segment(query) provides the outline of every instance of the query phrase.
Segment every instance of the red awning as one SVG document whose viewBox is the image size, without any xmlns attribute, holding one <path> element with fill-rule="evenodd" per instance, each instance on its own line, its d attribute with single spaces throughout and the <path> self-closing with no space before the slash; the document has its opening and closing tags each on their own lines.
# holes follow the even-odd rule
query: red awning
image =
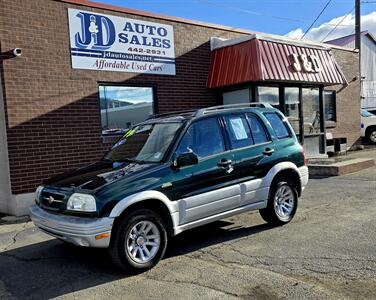
<svg viewBox="0 0 376 300">
<path fill-rule="evenodd" d="M 313 83 L 326 85 L 347 84 L 346 79 L 335 60 L 330 53 L 330 49 L 317 47 L 306 46 L 278 41 L 256 38 L 251 39 L 235 44 L 223 47 L 213 50 L 211 54 L 211 66 L 207 84 L 209 88 L 213 88 L 254 81 L 290 82 L 305 83 Z"/>
</svg>

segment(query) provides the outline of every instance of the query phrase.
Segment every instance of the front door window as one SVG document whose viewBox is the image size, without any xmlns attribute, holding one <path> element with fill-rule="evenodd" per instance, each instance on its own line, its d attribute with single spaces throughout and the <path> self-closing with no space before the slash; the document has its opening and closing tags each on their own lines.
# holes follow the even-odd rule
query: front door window
<svg viewBox="0 0 376 300">
<path fill-rule="evenodd" d="M 192 124 L 182 139 L 178 148 L 176 152 L 180 154 L 188 152 L 192 152 L 196 154 L 200 158 L 201 158 L 217 154 L 225 151 L 225 148 L 222 134 L 217 118 L 210 118 L 199 121 Z"/>
</svg>

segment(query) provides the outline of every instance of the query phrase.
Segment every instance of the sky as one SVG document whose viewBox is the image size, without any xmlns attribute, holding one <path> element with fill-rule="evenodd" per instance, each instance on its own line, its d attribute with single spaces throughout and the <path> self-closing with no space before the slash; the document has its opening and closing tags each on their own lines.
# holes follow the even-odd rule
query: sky
<svg viewBox="0 0 376 300">
<path fill-rule="evenodd" d="M 262 32 L 284 35 L 300 39 L 305 31 L 318 15 L 328 0 L 204 0 L 92 0 L 92 1 L 104 3 L 161 14 L 223 25 Z M 304 39 L 328 40 L 354 33 L 354 6 L 355 0 L 331 0 L 328 6 L 310 31 Z M 369 30 L 376 37 L 376 0 L 364 0 L 361 7 L 362 23 L 362 30 Z M 333 32 L 332 29 L 341 21 L 340 25 Z"/>
</svg>

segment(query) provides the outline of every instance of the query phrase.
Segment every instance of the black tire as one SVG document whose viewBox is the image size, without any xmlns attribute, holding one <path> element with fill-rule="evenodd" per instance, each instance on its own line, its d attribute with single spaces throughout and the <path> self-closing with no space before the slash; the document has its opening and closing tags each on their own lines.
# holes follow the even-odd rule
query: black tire
<svg viewBox="0 0 376 300">
<path fill-rule="evenodd" d="M 113 262 L 122 270 L 134 274 L 143 272 L 152 268 L 157 264 L 164 255 L 167 245 L 168 238 L 167 234 L 166 227 L 161 218 L 154 211 L 146 209 L 138 209 L 123 216 L 115 225 L 111 238 L 109 250 L 110 256 Z M 136 225 L 142 223 L 142 222 L 154 224 L 159 232 L 159 247 L 154 256 L 148 262 L 140 262 L 141 258 L 133 258 L 128 246 L 131 230 L 135 228 Z M 136 248 L 138 247 L 150 250 L 147 246 L 145 241 L 144 247 L 134 243 Z M 136 251 L 137 256 L 140 251 Z"/>
<path fill-rule="evenodd" d="M 266 208 L 259 210 L 261 216 L 265 221 L 274 226 L 280 226 L 289 223 L 293 218 L 296 212 L 298 203 L 298 194 L 295 186 L 291 180 L 284 177 L 280 177 L 273 181 L 269 195 L 267 206 Z M 287 190 L 291 191 L 291 198 L 293 202 L 293 205 L 291 210 L 288 214 L 284 215 L 278 212 L 275 204 L 276 198 L 276 194 L 279 190 L 283 190 L 283 186 Z M 282 212 L 287 212 L 286 210 Z"/>
<path fill-rule="evenodd" d="M 376 127 L 372 127 L 367 129 L 367 140 L 372 144 L 376 144 Z"/>
</svg>

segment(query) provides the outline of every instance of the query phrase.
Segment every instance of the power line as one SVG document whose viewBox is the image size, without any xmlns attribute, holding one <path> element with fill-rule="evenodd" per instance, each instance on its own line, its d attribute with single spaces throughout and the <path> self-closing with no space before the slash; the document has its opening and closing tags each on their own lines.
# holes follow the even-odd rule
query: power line
<svg viewBox="0 0 376 300">
<path fill-rule="evenodd" d="M 282 20 L 300 23 L 305 23 L 308 21 L 306 20 L 298 19 L 283 17 L 266 14 L 255 11 L 250 10 L 232 6 L 224 4 L 219 3 L 215 3 L 211 1 L 207 0 L 199 0 L 199 2 L 203 2 L 210 5 L 238 11 L 244 13 L 260 16 L 266 16 L 277 19 Z"/>
<path fill-rule="evenodd" d="M 264 16 L 284 21 L 286 21 L 305 24 L 309 24 L 311 20 L 303 19 L 299 19 L 284 17 L 267 14 L 259 12 L 232 6 L 220 3 L 216 3 L 209 0 L 199 0 L 197 1 L 203 3 L 222 8 L 229 9 L 243 13 L 250 14 L 258 16 Z M 334 24 L 328 23 L 324 23 L 320 25 L 335 26 Z M 350 26 L 348 25 L 337 25 L 340 26 Z"/>
<path fill-rule="evenodd" d="M 340 24 L 345 20 L 345 18 L 353 12 L 355 8 L 355 6 L 354 6 L 349 13 L 346 14 L 335 26 L 321 41 L 321 42 L 325 42 L 324 41 Z"/>
<path fill-rule="evenodd" d="M 301 40 L 304 39 L 304 38 L 306 35 L 310 30 L 319 18 L 323 13 L 328 6 L 332 0 L 328 0 L 326 4 L 318 15 L 309 27 L 305 32 L 301 38 Z"/>
</svg>

